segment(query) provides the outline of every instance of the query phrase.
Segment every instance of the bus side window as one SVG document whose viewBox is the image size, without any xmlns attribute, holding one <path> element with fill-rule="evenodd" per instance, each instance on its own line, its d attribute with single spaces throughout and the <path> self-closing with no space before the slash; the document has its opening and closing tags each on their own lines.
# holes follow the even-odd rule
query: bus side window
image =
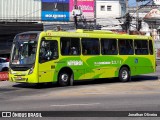
<svg viewBox="0 0 160 120">
<path fill-rule="evenodd" d="M 130 40 L 121 40 L 123 39 L 119 40 L 119 45 L 118 43 L 119 49 L 119 54 L 124 55 L 133 55 L 134 54 L 133 45 L 133 40 L 129 39 Z"/>
<path fill-rule="evenodd" d="M 61 54 L 64 55 L 80 55 L 80 39 L 78 38 L 62 37 L 60 40 L 61 42 Z"/>
<path fill-rule="evenodd" d="M 58 58 L 58 44 L 56 40 L 49 40 L 45 41 L 47 40 L 42 40 L 40 49 L 39 58 L 39 62 L 41 63 L 56 59 Z"/>
<path fill-rule="evenodd" d="M 78 53 L 78 52 L 76 47 L 72 47 L 71 50 L 71 54 L 73 55 L 77 55 Z"/>
<path fill-rule="evenodd" d="M 119 50 L 119 54 L 123 54 L 121 55 L 125 54 L 126 48 L 125 50 L 126 46 L 125 48 L 125 42 L 124 44 L 125 40 L 119 40 L 118 42 Z"/>
<path fill-rule="evenodd" d="M 101 48 L 102 55 L 114 55 L 118 54 L 117 47 L 117 40 L 115 39 L 101 39 L 101 46 L 102 50 Z"/>
<path fill-rule="evenodd" d="M 68 40 L 64 49 L 64 55 L 69 55 L 69 54 L 70 50 L 69 52 L 70 46 L 70 44 Z"/>
<path fill-rule="evenodd" d="M 83 55 L 99 55 L 100 53 L 99 39 L 95 38 L 82 38 L 81 43 L 82 41 L 82 51 Z"/>
<path fill-rule="evenodd" d="M 87 55 L 87 50 L 85 48 L 83 51 L 83 55 Z"/>
<path fill-rule="evenodd" d="M 153 54 L 153 47 L 152 40 L 149 40 L 149 51 L 152 56 Z"/>
<path fill-rule="evenodd" d="M 134 45 L 135 50 L 135 54 L 140 55 L 148 55 L 149 51 L 148 50 L 148 40 L 135 40 L 134 43 L 135 47 Z"/>
</svg>

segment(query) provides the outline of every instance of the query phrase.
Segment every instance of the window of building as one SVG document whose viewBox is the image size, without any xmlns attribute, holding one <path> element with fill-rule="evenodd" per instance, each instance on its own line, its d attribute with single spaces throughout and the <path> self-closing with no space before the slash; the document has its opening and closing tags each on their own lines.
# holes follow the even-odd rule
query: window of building
<svg viewBox="0 0 160 120">
<path fill-rule="evenodd" d="M 61 54 L 64 55 L 80 55 L 80 39 L 78 38 L 61 38 Z"/>
<path fill-rule="evenodd" d="M 119 54 L 122 55 L 133 55 L 134 54 L 133 45 L 133 40 L 122 40 L 122 39 L 118 41 L 119 50 Z"/>
<path fill-rule="evenodd" d="M 105 11 L 105 6 L 103 4 L 101 7 L 100 5 L 100 10 L 103 11 Z"/>
<path fill-rule="evenodd" d="M 135 40 L 134 42 L 135 54 L 140 55 L 147 55 L 149 51 L 148 50 L 148 41 L 146 40 Z"/>
<path fill-rule="evenodd" d="M 114 55 L 118 54 L 117 47 L 117 40 L 115 39 L 101 39 L 101 53 L 104 55 Z"/>
<path fill-rule="evenodd" d="M 82 51 L 83 55 L 99 55 L 100 54 L 99 39 L 95 38 L 82 38 Z"/>
<path fill-rule="evenodd" d="M 112 6 L 107 6 L 107 11 L 111 11 L 112 10 Z"/>
</svg>

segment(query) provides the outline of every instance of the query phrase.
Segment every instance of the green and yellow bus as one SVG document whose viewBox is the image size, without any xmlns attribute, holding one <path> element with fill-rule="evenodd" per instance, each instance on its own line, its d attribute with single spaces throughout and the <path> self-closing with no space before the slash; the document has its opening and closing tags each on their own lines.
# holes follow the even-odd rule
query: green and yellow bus
<svg viewBox="0 0 160 120">
<path fill-rule="evenodd" d="M 10 81 L 14 82 L 23 83 L 37 83 L 35 84 L 44 83 L 57 82 L 61 86 L 73 85 L 73 81 L 80 80 L 93 79 L 118 77 L 120 81 L 125 82 L 130 81 L 131 77 L 136 75 L 152 73 L 156 70 L 155 60 L 154 45 L 151 37 L 138 35 L 118 34 L 110 31 L 92 30 L 93 31 L 79 29 L 75 31 L 54 31 L 50 30 L 46 31 L 27 32 L 21 33 L 15 36 L 13 43 L 11 54 L 10 62 L 9 77 Z"/>
</svg>

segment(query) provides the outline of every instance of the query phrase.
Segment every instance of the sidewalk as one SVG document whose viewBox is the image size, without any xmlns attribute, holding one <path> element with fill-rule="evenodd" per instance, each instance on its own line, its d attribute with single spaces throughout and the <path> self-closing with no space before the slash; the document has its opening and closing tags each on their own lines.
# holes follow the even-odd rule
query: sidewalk
<svg viewBox="0 0 160 120">
<path fill-rule="evenodd" d="M 158 66 L 160 66 L 160 60 L 156 60 L 157 67 Z"/>
</svg>

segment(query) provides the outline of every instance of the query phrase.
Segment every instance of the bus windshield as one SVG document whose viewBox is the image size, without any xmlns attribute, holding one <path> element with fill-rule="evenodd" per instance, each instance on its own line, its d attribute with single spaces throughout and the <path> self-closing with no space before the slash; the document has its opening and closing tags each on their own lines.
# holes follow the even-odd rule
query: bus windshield
<svg viewBox="0 0 160 120">
<path fill-rule="evenodd" d="M 25 37 L 22 41 L 22 39 L 18 39 L 21 37 L 19 35 L 14 42 L 13 45 L 12 49 L 11 64 L 14 64 L 18 65 L 19 64 L 23 65 L 28 64 L 34 64 L 35 60 L 36 52 L 37 44 L 37 40 L 35 39 L 25 39 Z"/>
</svg>

